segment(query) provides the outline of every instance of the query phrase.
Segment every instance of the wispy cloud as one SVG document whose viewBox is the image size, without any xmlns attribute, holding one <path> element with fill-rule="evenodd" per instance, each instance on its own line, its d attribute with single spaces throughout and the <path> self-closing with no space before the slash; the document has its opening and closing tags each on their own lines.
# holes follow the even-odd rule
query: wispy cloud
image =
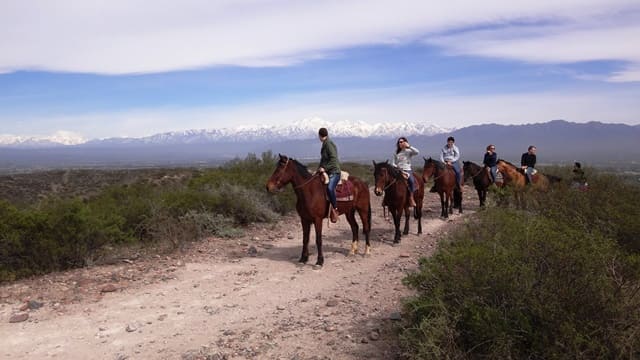
<svg viewBox="0 0 640 360">
<path fill-rule="evenodd" d="M 340 49 L 364 45 L 404 43 L 454 30 L 486 26 L 500 26 L 520 21 L 532 23 L 549 21 L 579 24 L 597 17 L 608 17 L 640 10 L 636 0 L 551 0 L 506 2 L 498 0 L 430 2 L 422 0 L 349 0 L 305 1 L 283 0 L 220 0 L 216 1 L 194 0 L 177 1 L 161 0 L 144 2 L 123 0 L 103 1 L 85 0 L 36 1 L 8 0 L 0 4 L 0 23 L 4 24 L 0 37 L 0 73 L 28 69 L 36 69 L 48 71 L 119 74 L 164 72 L 221 65 L 262 66 L 285 66 L 324 56 Z M 529 61 L 542 61 L 548 53 L 550 61 L 580 61 L 596 57 L 636 63 L 638 54 L 630 42 L 638 38 L 638 27 L 616 27 L 614 25 L 595 30 L 581 30 L 505 40 L 486 33 L 481 44 L 470 43 L 478 35 L 473 32 L 451 37 L 438 37 L 428 41 L 459 53 L 500 57 Z M 623 72 L 611 79 L 617 81 L 634 78 L 633 71 Z"/>
</svg>

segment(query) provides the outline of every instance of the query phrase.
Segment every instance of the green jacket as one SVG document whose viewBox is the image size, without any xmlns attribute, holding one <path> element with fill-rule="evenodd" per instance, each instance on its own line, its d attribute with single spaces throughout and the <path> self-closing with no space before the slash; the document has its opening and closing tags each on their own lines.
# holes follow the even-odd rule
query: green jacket
<svg viewBox="0 0 640 360">
<path fill-rule="evenodd" d="M 321 158 L 320 162 L 319 167 L 323 167 L 328 174 L 340 173 L 340 170 L 338 158 L 338 153 L 336 145 L 328 138 L 322 143 L 321 154 Z"/>
</svg>

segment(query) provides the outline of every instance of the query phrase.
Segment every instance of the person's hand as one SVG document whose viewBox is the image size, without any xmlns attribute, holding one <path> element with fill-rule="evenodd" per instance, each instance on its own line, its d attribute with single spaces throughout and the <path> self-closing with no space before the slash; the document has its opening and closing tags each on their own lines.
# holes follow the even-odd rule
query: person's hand
<svg viewBox="0 0 640 360">
<path fill-rule="evenodd" d="M 318 172 L 322 173 L 326 171 L 325 170 L 323 167 L 319 167 L 318 170 Z"/>
</svg>

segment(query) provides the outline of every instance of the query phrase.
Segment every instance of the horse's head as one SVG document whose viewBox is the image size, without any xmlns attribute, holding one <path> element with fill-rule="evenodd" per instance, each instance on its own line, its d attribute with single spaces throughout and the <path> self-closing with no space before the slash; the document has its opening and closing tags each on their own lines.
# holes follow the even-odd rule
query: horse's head
<svg viewBox="0 0 640 360">
<path fill-rule="evenodd" d="M 390 166 L 387 161 L 383 162 L 377 163 L 373 160 L 374 170 L 374 191 L 375 195 L 380 196 L 382 195 L 386 186 L 391 182 L 392 176 L 390 172 Z"/>
<path fill-rule="evenodd" d="M 434 175 L 436 168 L 436 163 L 430 156 L 428 159 L 424 158 L 424 164 L 422 177 L 425 182 L 431 177 Z"/>
<path fill-rule="evenodd" d="M 266 187 L 267 191 L 271 192 L 275 192 L 281 189 L 290 182 L 292 181 L 294 174 L 295 170 L 293 166 L 293 160 L 284 155 L 279 154 L 279 160 L 273 173 L 266 183 Z"/>
</svg>

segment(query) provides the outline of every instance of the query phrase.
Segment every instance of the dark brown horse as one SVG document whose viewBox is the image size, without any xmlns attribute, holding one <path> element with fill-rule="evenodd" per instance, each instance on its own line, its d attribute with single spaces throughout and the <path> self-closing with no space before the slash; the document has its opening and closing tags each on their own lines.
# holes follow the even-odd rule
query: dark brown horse
<svg viewBox="0 0 640 360">
<path fill-rule="evenodd" d="M 311 224 L 315 226 L 317 253 L 318 251 L 316 266 L 321 266 L 325 263 L 322 248 L 322 232 L 323 220 L 327 215 L 330 207 L 326 194 L 326 186 L 319 174 L 311 174 L 306 167 L 296 160 L 280 154 L 280 158 L 274 171 L 266 185 L 268 192 L 274 192 L 291 183 L 297 198 L 296 208 L 301 220 L 303 235 L 303 248 L 299 262 L 306 263 L 309 257 L 308 244 L 309 245 Z M 369 255 L 370 251 L 371 210 L 369 190 L 367 185 L 356 177 L 350 176 L 348 180 L 353 184 L 353 201 L 338 201 L 337 205 L 339 214 L 345 214 L 353 235 L 350 254 L 356 254 L 358 250 L 358 224 L 354 216 L 357 210 L 361 220 L 366 242 L 365 254 Z"/>
<path fill-rule="evenodd" d="M 465 181 L 472 179 L 475 188 L 478 194 L 479 200 L 479 206 L 484 207 L 489 186 L 492 184 L 491 176 L 487 168 L 483 166 L 481 166 L 469 161 L 464 161 L 463 164 L 464 177 Z"/>
<path fill-rule="evenodd" d="M 453 213 L 453 208 L 455 207 L 459 209 L 459 213 L 462 213 L 462 194 L 460 188 L 456 184 L 456 179 L 454 170 L 449 166 L 441 162 L 430 158 L 425 160 L 423 171 L 423 180 L 426 182 L 430 177 L 434 177 L 435 186 L 441 200 L 441 216 L 448 219 L 448 215 Z"/>
<path fill-rule="evenodd" d="M 405 224 L 403 234 L 406 235 L 409 233 L 409 218 L 410 214 L 409 207 L 409 196 L 413 196 L 416 204 L 414 208 L 414 218 L 418 220 L 418 234 L 422 234 L 422 226 L 421 222 L 422 212 L 422 206 L 424 194 L 424 183 L 421 178 L 414 176 L 416 187 L 416 191 L 412 194 L 409 193 L 407 180 L 401 171 L 388 163 L 388 161 L 377 163 L 373 160 L 375 182 L 374 193 L 378 196 L 384 195 L 383 203 L 388 207 L 393 219 L 395 230 L 394 243 L 399 243 L 401 238 L 400 227 L 400 220 L 404 212 L 405 216 Z"/>
</svg>

